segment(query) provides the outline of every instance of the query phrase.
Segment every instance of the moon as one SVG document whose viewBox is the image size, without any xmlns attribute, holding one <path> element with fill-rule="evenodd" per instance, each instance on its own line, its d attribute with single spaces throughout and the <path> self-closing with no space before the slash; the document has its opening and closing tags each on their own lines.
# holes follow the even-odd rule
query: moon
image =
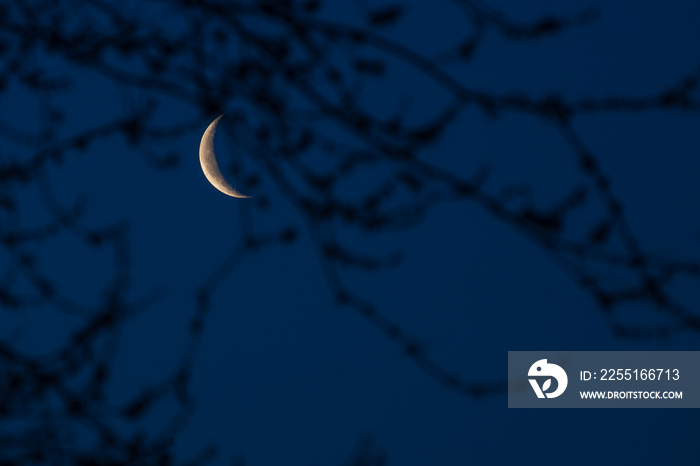
<svg viewBox="0 0 700 466">
<path fill-rule="evenodd" d="M 208 181 L 219 191 L 230 196 L 238 198 L 247 198 L 251 197 L 243 194 L 238 191 L 229 184 L 223 175 L 219 167 L 216 157 L 214 146 L 214 139 L 218 123 L 224 115 L 222 114 L 211 123 L 205 131 L 200 142 L 199 153 L 200 162 L 202 170 Z"/>
</svg>

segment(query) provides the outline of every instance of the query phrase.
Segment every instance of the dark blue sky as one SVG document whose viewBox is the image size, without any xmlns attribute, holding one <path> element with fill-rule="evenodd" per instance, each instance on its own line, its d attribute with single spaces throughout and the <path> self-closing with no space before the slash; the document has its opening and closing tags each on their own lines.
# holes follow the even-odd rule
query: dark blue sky
<svg viewBox="0 0 700 466">
<path fill-rule="evenodd" d="M 290 223 L 299 226 L 299 240 L 290 246 L 273 246 L 246 254 L 216 287 L 193 377 L 198 408 L 177 447 L 186 456 L 211 441 L 219 443 L 221 465 L 234 454 L 243 454 L 250 465 L 340 465 L 364 435 L 372 435 L 394 465 L 458 465 L 471 463 L 546 462 L 557 456 L 568 464 L 612 463 L 683 464 L 697 453 L 695 412 L 683 410 L 508 410 L 505 394 L 475 398 L 454 393 L 423 372 L 397 346 L 352 309 L 336 306 L 315 246 L 294 205 L 266 177 L 251 201 L 228 198 L 208 184 L 199 167 L 197 152 L 200 136 L 211 120 L 201 115 L 193 129 L 150 149 L 161 155 L 175 148 L 183 156 L 177 168 L 162 172 L 149 166 L 139 152 L 117 137 L 102 140 L 51 169 L 51 183 L 59 201 L 67 205 L 83 194 L 88 200 L 84 222 L 94 226 L 129 221 L 132 300 L 157 289 L 162 298 L 123 328 L 111 393 L 117 400 L 173 371 L 184 351 L 189 320 L 196 307 L 195 292 L 234 249 L 249 218 L 260 232 Z M 404 252 L 401 266 L 380 272 L 342 271 L 344 282 L 421 342 L 436 361 L 467 381 L 504 381 L 508 350 L 588 350 L 697 349 L 700 334 L 689 332 L 663 339 L 625 339 L 615 336 L 596 302 L 569 277 L 551 254 L 473 202 L 439 203 L 411 230 L 370 234 L 340 229 L 340 235 L 360 250 L 381 253 Z M 605 96 L 646 97 L 670 86 L 698 67 L 700 4 L 679 0 L 668 2 L 603 2 L 599 19 L 552 36 L 523 42 L 505 39 L 491 29 L 470 62 L 450 63 L 447 50 L 469 33 L 458 3 L 408 2 L 402 22 L 381 32 L 434 62 L 464 85 L 500 94 L 521 93 L 536 97 L 559 93 L 572 100 Z M 624 201 L 626 218 L 646 250 L 667 258 L 700 259 L 699 115 L 689 112 L 652 110 L 644 113 L 612 112 L 575 117 L 573 126 L 596 156 L 616 195 Z M 582 180 L 578 162 L 556 127 L 541 118 L 507 110 L 493 119 L 474 106 L 454 120 L 440 142 L 420 155 L 431 163 L 467 178 L 487 164 L 492 171 L 483 188 L 493 193 L 508 185 L 529 184 L 533 203 L 546 206 Z M 109 255 L 89 250 L 67 237 L 40 249 L 42 264 L 60 288 L 88 303 L 101 300 L 101 285 L 112 271 Z M 395 63 L 388 75 L 366 89 L 363 104 L 381 116 L 400 109 L 410 121 L 421 121 L 448 101 L 448 94 L 407 66 Z M 71 128 L 85 128 L 85 121 L 103 121 L 143 101 L 143 93 L 128 93 L 90 69 L 81 70 L 65 101 Z M 18 338 L 17 344 L 31 352 L 50 351 L 76 321 L 40 308 L 20 317 L 2 314 L 2 338 Z M 586 2 L 520 1 L 483 1 L 516 21 L 529 22 L 546 15 L 571 15 L 596 5 Z M 18 127 L 34 127 L 39 106 L 20 90 L 11 88 L 0 100 L 1 113 Z M 155 120 L 164 124 L 195 118 L 192 106 L 175 100 L 165 101 Z M 360 1 L 325 8 L 321 15 L 350 24 L 362 24 Z M 650 306 L 633 304 L 621 307 L 620 318 L 631 323 L 664 320 Z M 696 279 L 676 283 L 671 291 L 690 309 L 700 310 Z M 221 152 L 242 158 L 247 169 L 255 166 L 254 154 L 241 152 L 229 136 L 217 139 Z M 370 172 L 346 182 L 344 194 L 361 193 L 382 175 Z M 571 234 L 580 233 L 601 210 L 594 201 L 571 223 Z M 30 187 L 21 192 L 30 225 L 38 193 Z M 250 207 L 264 195 L 274 200 L 273 208 L 262 213 Z M 614 284 L 629 279 L 613 270 L 600 270 Z M 233 100 L 223 104 L 229 112 L 241 107 Z M 158 412 L 149 421 L 157 425 L 166 411 Z M 162 16 L 179 28 L 177 15 Z M 155 5 L 154 18 L 166 6 Z"/>
</svg>

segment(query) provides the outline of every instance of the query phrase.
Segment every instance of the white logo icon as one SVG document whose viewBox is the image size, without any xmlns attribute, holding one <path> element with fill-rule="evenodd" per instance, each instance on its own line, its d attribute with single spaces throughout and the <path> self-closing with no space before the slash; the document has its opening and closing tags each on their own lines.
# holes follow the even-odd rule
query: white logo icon
<svg viewBox="0 0 700 466">
<path fill-rule="evenodd" d="M 568 378 L 566 373 L 560 366 L 551 363 L 547 363 L 547 359 L 542 359 L 535 362 L 530 368 L 528 372 L 528 376 L 545 377 L 551 377 L 546 379 L 541 388 L 536 379 L 532 378 L 528 379 L 538 398 L 555 398 L 561 395 L 566 389 L 568 382 Z M 556 391 L 551 392 L 546 392 L 551 386 L 552 378 L 556 379 L 557 383 Z"/>
</svg>

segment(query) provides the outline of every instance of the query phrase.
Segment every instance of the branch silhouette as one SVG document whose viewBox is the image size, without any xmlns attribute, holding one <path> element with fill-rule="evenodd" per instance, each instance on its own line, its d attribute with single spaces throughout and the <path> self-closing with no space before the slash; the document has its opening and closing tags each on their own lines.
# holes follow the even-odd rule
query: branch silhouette
<svg viewBox="0 0 700 466">
<path fill-rule="evenodd" d="M 214 294 L 243 259 L 266 248 L 292 245 L 307 231 L 337 305 L 355 310 L 429 376 L 448 389 L 473 397 L 505 392 L 506 381 L 467 380 L 431 356 L 428 345 L 343 280 L 343 273 L 354 268 L 369 274 L 401 266 L 405 251 L 377 255 L 340 233 L 357 230 L 371 236 L 415 228 L 434 207 L 446 203 L 473 203 L 535 244 L 597 302 L 616 335 L 638 338 L 700 330 L 699 316 L 673 296 L 677 279 L 700 276 L 700 262 L 662 258 L 647 251 L 625 215 L 625 200 L 617 194 L 603 162 L 577 130 L 575 121 L 582 116 L 651 112 L 698 115 L 700 68 L 690 66 L 687 75 L 649 95 L 576 98 L 555 94 L 500 93 L 469 86 L 452 73 L 448 64 L 468 65 L 484 48 L 489 30 L 511 42 L 552 40 L 574 28 L 584 28 L 598 18 L 599 12 L 591 8 L 568 17 L 546 16 L 530 23 L 517 21 L 477 0 L 452 2 L 464 14 L 466 37 L 438 57 L 427 57 L 393 37 L 390 30 L 403 20 L 407 7 L 399 3 L 362 11 L 365 23 L 357 25 L 324 17 L 322 1 L 143 1 L 161 15 L 129 14 L 116 3 L 104 0 L 70 1 L 31 0 L 11 3 L 0 8 L 0 91 L 4 94 L 20 89 L 37 100 L 37 127 L 26 131 L 14 122 L 0 119 L 0 138 L 12 151 L 3 150 L 0 160 L 0 239 L 6 262 L 0 283 L 1 312 L 18 313 L 42 306 L 75 317 L 79 324 L 50 355 L 38 357 L 24 351 L 11 334 L 0 339 L 0 460 L 5 464 L 178 464 L 172 446 L 194 410 L 191 376 Z M 183 355 L 172 374 L 117 406 L 106 395 L 120 335 L 130 319 L 150 308 L 160 297 L 158 291 L 132 298 L 132 255 L 128 220 L 97 226 L 83 219 L 88 199 L 79 198 L 69 207 L 61 205 L 51 186 L 51 172 L 83 152 L 93 155 L 95 143 L 120 136 L 156 171 L 177 167 L 180 154 L 155 148 L 201 131 L 203 122 L 227 111 L 231 135 L 244 149 L 230 172 L 254 198 L 238 207 L 242 228 L 226 259 L 196 286 L 196 298 Z M 544 121 L 563 138 L 580 171 L 580 182 L 545 206 L 533 203 L 528 179 L 518 186 L 486 187 L 491 167 L 485 166 L 468 175 L 446 170 L 426 156 L 465 113 L 476 109 L 489 119 L 512 113 Z M 104 284 L 99 305 L 90 304 L 59 288 L 40 260 L 44 246 L 67 234 L 81 243 L 85 253 L 108 257 L 112 275 Z M 432 115 L 408 118 L 404 100 L 389 114 L 363 95 L 399 67 L 421 78 L 448 96 Z M 65 99 L 83 98 L 78 78 L 87 73 L 103 85 L 115 85 L 128 97 L 108 122 L 77 121 Z M 665 325 L 636 326 L 618 318 L 621 305 L 629 303 L 649 303 L 669 319 Z M 295 209 L 303 223 L 266 226 L 259 219 L 277 203 L 276 190 Z M 162 430 L 144 433 L 140 428 L 143 418 L 157 406 L 174 402 L 175 408 Z M 37 225 L 20 196 L 29 188 L 38 190 L 45 216 Z M 598 208 L 584 231 L 570 231 L 571 218 L 594 201 Z M 163 123 L 158 111 L 173 100 L 185 108 L 177 123 Z M 347 464 L 385 464 L 385 458 L 359 449 Z M 350 196 L 342 185 L 369 173 L 380 181 L 357 187 Z M 210 445 L 185 464 L 204 464 L 216 458 L 216 448 Z M 626 276 L 624 286 L 596 271 L 601 265 Z"/>
</svg>

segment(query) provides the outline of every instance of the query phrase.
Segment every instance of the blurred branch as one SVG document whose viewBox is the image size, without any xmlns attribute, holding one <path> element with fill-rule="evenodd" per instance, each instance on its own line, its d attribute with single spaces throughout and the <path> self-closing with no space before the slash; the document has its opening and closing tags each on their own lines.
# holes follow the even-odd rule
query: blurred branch
<svg viewBox="0 0 700 466">
<path fill-rule="evenodd" d="M 637 338 L 700 329 L 697 315 L 674 298 L 673 285 L 679 278 L 700 276 L 698 262 L 661 259 L 647 252 L 626 217 L 624 205 L 602 163 L 576 129 L 577 117 L 612 113 L 661 111 L 698 115 L 698 66 L 670 85 L 647 96 L 605 96 L 580 99 L 554 94 L 542 98 L 524 93 L 498 93 L 469 86 L 444 65 L 461 60 L 466 67 L 477 52 L 485 53 L 486 31 L 493 30 L 510 41 L 553 40 L 573 27 L 583 27 L 598 17 L 598 11 L 590 8 L 569 17 L 546 15 L 532 22 L 519 22 L 477 0 L 452 1 L 467 16 L 467 36 L 437 61 L 392 38 L 390 29 L 400 24 L 408 11 L 399 3 L 378 9 L 365 8 L 365 23 L 357 25 L 325 19 L 321 1 L 149 1 L 143 8 L 156 8 L 161 15 L 126 15 L 123 5 L 104 0 L 75 1 L 33 0 L 0 6 L 0 91 L 20 88 L 40 102 L 36 128 L 22 129 L 8 121 L 0 121 L 0 141 L 17 149 L 0 154 L 0 246 L 10 262 L 0 277 L 0 304 L 6 313 L 42 306 L 76 317 L 77 327 L 50 357 L 31 358 L 7 341 L 0 340 L 0 461 L 10 463 L 131 464 L 174 464 L 173 444 L 194 410 L 191 376 L 215 291 L 244 258 L 267 247 L 292 245 L 305 230 L 312 239 L 327 282 L 338 305 L 355 310 L 437 383 L 470 397 L 504 392 L 505 382 L 468 381 L 432 357 L 426 344 L 343 281 L 343 271 L 355 268 L 367 273 L 399 266 L 405 252 L 376 255 L 338 234 L 345 229 L 384 234 L 416 227 L 433 207 L 446 202 L 472 202 L 534 243 L 598 303 L 617 335 Z M 231 172 L 255 198 L 239 208 L 243 229 L 230 254 L 199 286 L 184 352 L 174 372 L 115 408 L 105 396 L 121 331 L 130 318 L 154 305 L 157 293 L 133 300 L 128 220 L 105 227 L 84 226 L 82 217 L 87 201 L 79 198 L 70 209 L 63 208 L 49 187 L 52 170 L 76 153 L 91 151 L 94 143 L 120 135 L 155 169 L 164 170 L 177 166 L 177 152 L 160 155 L 152 149 L 201 129 L 201 120 L 228 110 L 246 156 Z M 465 174 L 443 169 L 427 155 L 468 110 L 476 107 L 489 119 L 510 111 L 545 122 L 562 135 L 580 170 L 580 182 L 545 206 L 534 204 L 528 179 L 516 186 L 486 189 L 487 169 Z M 89 253 L 110 249 L 112 273 L 97 307 L 62 294 L 38 259 L 42 247 L 65 233 L 77 239 Z M 399 67 L 409 70 L 449 96 L 434 114 L 414 121 L 403 109 L 418 96 L 410 94 L 389 118 L 366 101 L 363 93 Z M 87 98 L 75 86 L 77 76 L 88 72 L 102 83 L 116 85 L 140 105 L 102 122 L 84 122 L 75 130 L 64 97 Z M 618 320 L 618 308 L 628 302 L 651 304 L 670 319 L 670 324 L 640 327 Z M 289 201 L 306 225 L 282 224 L 263 230 L 260 219 L 275 202 L 270 184 Z M 41 224 L 27 224 L 20 197 L 27 185 L 40 189 L 47 216 Z M 142 432 L 140 424 L 147 412 L 167 400 L 176 401 L 171 421 L 159 432 Z M 602 202 L 583 235 L 570 232 L 571 219 L 592 197 Z M 164 103 L 173 101 L 186 107 L 179 122 L 165 125 L 155 118 Z M 353 177 L 370 172 L 379 181 L 343 195 L 342 184 Z M 625 285 L 613 283 L 595 270 L 599 266 L 611 267 L 628 278 Z M 384 455 L 359 453 L 349 464 L 384 464 Z M 188 464 L 204 464 L 215 459 L 216 449 L 207 447 Z M 18 285 L 25 278 L 31 291 Z"/>
</svg>

